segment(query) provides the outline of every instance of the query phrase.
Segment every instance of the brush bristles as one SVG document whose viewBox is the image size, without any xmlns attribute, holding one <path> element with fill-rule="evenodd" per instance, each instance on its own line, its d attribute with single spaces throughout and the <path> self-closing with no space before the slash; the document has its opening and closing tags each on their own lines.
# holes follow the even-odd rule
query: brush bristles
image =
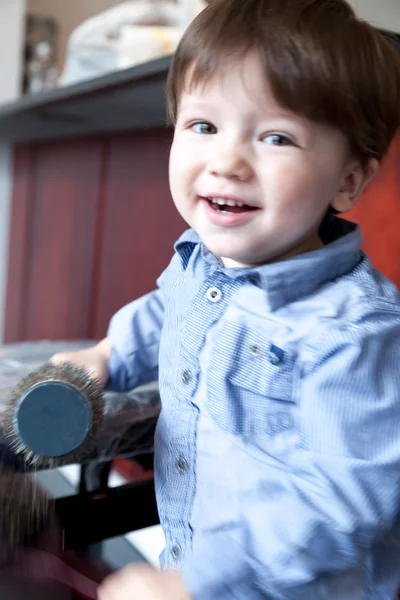
<svg viewBox="0 0 400 600">
<path fill-rule="evenodd" d="M 26 464 L 36 468 L 53 468 L 67 464 L 80 463 L 89 458 L 94 449 L 97 434 L 102 422 L 104 409 L 103 392 L 103 385 L 84 369 L 68 363 L 63 363 L 55 365 L 51 363 L 46 363 L 22 379 L 18 385 L 13 391 L 4 414 L 4 432 L 14 453 L 22 456 Z M 14 424 L 14 414 L 20 400 L 33 386 L 47 381 L 63 383 L 74 388 L 84 396 L 90 405 L 92 413 L 92 424 L 84 441 L 80 446 L 71 452 L 62 456 L 52 457 L 44 457 L 31 450 L 18 436 Z"/>
<path fill-rule="evenodd" d="M 10 473 L 1 469 L 0 474 L 0 542 L 2 546 L 16 548 L 28 542 L 36 537 L 55 522 L 55 514 L 54 501 L 41 489 L 30 475 Z"/>
</svg>

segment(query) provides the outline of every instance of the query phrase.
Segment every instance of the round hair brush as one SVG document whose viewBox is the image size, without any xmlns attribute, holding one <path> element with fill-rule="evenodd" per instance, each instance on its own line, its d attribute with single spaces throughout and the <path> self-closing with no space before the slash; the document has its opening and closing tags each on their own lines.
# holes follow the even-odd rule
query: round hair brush
<svg viewBox="0 0 400 600">
<path fill-rule="evenodd" d="M 68 363 L 56 364 L 46 363 L 38 369 L 23 378 L 13 392 L 6 409 L 4 417 L 4 433 L 11 442 L 11 447 L 17 455 L 21 455 L 26 464 L 37 467 L 52 467 L 83 461 L 93 450 L 97 432 L 102 422 L 103 414 L 103 386 L 84 369 Z"/>
</svg>

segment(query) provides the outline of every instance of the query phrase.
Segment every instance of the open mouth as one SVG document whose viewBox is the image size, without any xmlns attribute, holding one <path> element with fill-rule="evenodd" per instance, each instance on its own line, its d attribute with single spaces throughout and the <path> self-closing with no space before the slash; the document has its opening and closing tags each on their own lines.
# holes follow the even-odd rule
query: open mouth
<svg viewBox="0 0 400 600">
<path fill-rule="evenodd" d="M 237 214 L 251 211 L 256 210 L 256 208 L 245 204 L 241 202 L 228 199 L 213 197 L 215 198 L 205 198 L 209 203 L 212 209 L 218 212 L 225 213 L 233 214 Z"/>
</svg>

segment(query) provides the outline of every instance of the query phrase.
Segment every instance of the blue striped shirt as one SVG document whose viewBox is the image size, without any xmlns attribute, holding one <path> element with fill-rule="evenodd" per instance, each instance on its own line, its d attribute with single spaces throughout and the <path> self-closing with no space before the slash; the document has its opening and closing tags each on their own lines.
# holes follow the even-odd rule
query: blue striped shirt
<svg viewBox="0 0 400 600">
<path fill-rule="evenodd" d="M 158 289 L 121 309 L 112 319 L 108 334 L 112 344 L 110 363 L 111 386 L 119 391 L 159 378 L 162 404 L 155 442 L 155 481 L 160 518 L 167 541 L 161 560 L 166 569 L 180 569 L 195 600 L 255 599 L 320 600 L 393 600 L 400 580 L 400 298 L 396 287 L 376 271 L 361 249 L 361 232 L 355 224 L 333 217 L 328 219 L 321 231 L 324 248 L 280 262 L 249 269 L 226 269 L 190 229 L 178 240 L 172 262 L 158 280 Z"/>
</svg>

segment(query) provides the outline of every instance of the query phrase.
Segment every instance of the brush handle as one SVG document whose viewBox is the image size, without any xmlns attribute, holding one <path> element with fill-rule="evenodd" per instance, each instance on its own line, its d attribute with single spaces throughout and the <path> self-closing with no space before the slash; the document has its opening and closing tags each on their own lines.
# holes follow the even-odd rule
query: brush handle
<svg viewBox="0 0 400 600">
<path fill-rule="evenodd" d="M 74 451 L 84 442 L 90 430 L 92 423 L 92 411 L 89 403 L 85 396 L 72 386 L 59 381 L 44 381 L 33 386 L 19 399 L 13 417 L 13 425 L 15 433 L 22 443 L 31 452 L 42 457 L 61 457 Z"/>
</svg>

